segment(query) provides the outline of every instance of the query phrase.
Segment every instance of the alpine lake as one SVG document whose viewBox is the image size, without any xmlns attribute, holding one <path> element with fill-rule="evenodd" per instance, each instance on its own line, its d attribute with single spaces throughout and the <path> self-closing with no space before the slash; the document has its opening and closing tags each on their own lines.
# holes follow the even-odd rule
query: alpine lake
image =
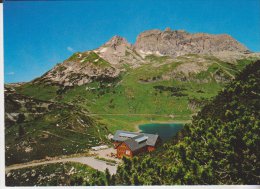
<svg viewBox="0 0 260 189">
<path fill-rule="evenodd" d="M 182 123 L 148 123 L 150 124 L 145 124 L 139 125 L 139 128 L 141 133 L 158 134 L 163 141 L 165 141 L 171 138 L 176 135 L 178 131 L 179 131 L 183 128 L 184 124 Z"/>
</svg>

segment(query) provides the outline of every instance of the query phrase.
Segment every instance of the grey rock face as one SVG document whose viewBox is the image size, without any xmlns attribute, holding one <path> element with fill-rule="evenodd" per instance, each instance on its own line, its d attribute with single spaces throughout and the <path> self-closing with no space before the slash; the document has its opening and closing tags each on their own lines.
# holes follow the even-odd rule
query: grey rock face
<svg viewBox="0 0 260 189">
<path fill-rule="evenodd" d="M 120 69 L 122 68 L 124 64 L 128 64 L 129 65 L 134 66 L 138 65 L 143 62 L 143 60 L 141 56 L 134 50 L 133 46 L 129 43 L 128 43 L 126 39 L 119 36 L 114 36 L 106 43 L 94 51 L 95 52 L 101 57 L 105 60 L 112 64 L 114 66 Z"/>
<path fill-rule="evenodd" d="M 233 38 L 227 34 L 213 35 L 201 33 L 192 34 L 182 30 L 177 30 L 173 31 L 168 28 L 164 31 L 156 30 L 152 30 L 146 31 L 140 34 L 137 38 L 136 42 L 134 46 L 137 52 L 145 54 L 158 54 L 165 55 L 173 57 L 190 53 L 199 54 L 210 54 L 224 51 L 239 52 L 243 53 L 248 52 L 248 49 Z"/>
</svg>

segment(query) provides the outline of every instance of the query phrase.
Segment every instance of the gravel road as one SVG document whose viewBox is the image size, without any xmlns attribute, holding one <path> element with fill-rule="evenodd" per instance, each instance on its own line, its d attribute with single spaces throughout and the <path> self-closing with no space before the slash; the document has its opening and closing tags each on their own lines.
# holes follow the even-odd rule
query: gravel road
<svg viewBox="0 0 260 189">
<path fill-rule="evenodd" d="M 38 162 L 31 162 L 33 163 L 28 162 L 28 163 L 12 165 L 5 168 L 5 172 L 7 173 L 12 170 L 18 169 L 25 168 L 42 165 L 50 164 L 54 163 L 69 162 L 76 162 L 84 164 L 89 166 L 97 170 L 104 172 L 107 167 L 110 173 L 111 174 L 115 174 L 117 169 L 117 164 L 113 166 L 112 165 L 108 165 L 107 162 L 96 159 L 93 157 L 70 157 L 72 158 L 68 158 L 53 160 Z"/>
</svg>

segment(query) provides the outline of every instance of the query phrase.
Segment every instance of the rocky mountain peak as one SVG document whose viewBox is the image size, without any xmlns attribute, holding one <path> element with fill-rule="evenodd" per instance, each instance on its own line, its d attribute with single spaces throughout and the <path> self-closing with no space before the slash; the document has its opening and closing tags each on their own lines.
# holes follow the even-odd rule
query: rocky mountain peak
<svg viewBox="0 0 260 189">
<path fill-rule="evenodd" d="M 171 31 L 171 29 L 172 28 L 169 27 L 165 28 L 165 31 Z"/>
<path fill-rule="evenodd" d="M 134 47 L 139 53 L 148 54 L 159 54 L 174 57 L 181 55 L 192 53 L 197 54 L 212 54 L 225 51 L 236 52 L 244 53 L 250 51 L 246 47 L 230 36 L 226 34 L 214 35 L 203 33 L 198 33 L 192 34 L 187 32 L 183 30 L 171 30 L 170 28 L 166 28 L 165 31 L 157 30 L 150 30 L 143 32 L 138 36 L 135 45 L 134 43 Z"/>
<path fill-rule="evenodd" d="M 117 36 L 112 37 L 110 40 L 103 45 L 97 49 L 94 50 L 97 54 L 105 60 L 112 64 L 114 66 L 118 68 L 120 68 L 125 64 L 134 65 L 141 62 L 142 60 L 139 54 L 137 54 L 134 50 L 133 46 L 124 38 L 116 35 Z"/>
<path fill-rule="evenodd" d="M 131 46 L 130 42 L 129 44 L 128 41 L 126 39 L 120 36 L 116 35 L 117 36 L 114 36 L 107 42 L 102 46 L 107 46 L 115 48 L 118 46 L 123 45 L 127 46 Z"/>
</svg>

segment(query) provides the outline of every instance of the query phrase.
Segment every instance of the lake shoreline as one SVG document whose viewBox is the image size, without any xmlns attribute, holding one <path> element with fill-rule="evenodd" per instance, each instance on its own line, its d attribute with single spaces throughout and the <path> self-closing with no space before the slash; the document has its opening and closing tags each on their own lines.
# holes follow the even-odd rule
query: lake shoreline
<svg viewBox="0 0 260 189">
<path fill-rule="evenodd" d="M 135 123 L 135 131 L 140 133 L 142 130 L 140 130 L 139 126 L 143 124 L 182 124 L 191 123 L 191 120 L 172 120 L 170 121 L 149 121 L 151 122 L 147 121 L 142 121 Z"/>
<path fill-rule="evenodd" d="M 165 141 L 173 137 L 184 127 L 185 124 L 182 120 L 182 124 L 181 122 L 174 121 L 176 122 L 174 124 L 171 120 L 171 122 L 167 122 L 155 123 L 156 122 L 142 124 L 138 127 L 140 131 L 138 132 L 141 132 L 151 134 L 155 134 L 159 135 L 162 140 Z"/>
</svg>

